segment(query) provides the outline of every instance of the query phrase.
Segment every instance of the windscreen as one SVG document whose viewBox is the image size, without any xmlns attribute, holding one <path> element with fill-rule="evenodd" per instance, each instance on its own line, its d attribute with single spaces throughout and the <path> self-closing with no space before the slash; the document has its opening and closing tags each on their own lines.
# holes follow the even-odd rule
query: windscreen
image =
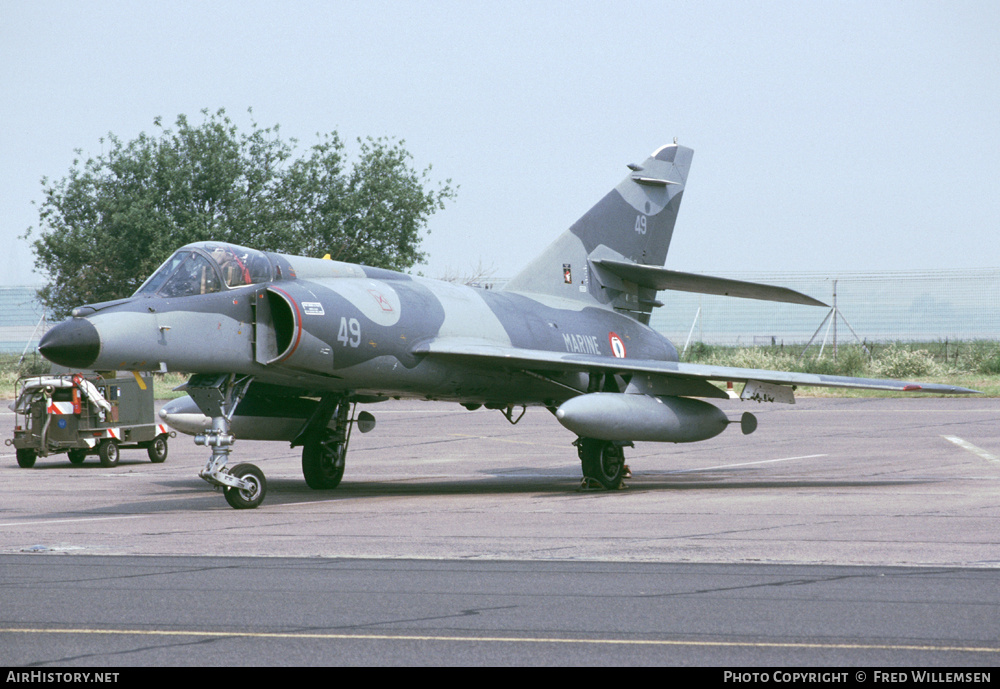
<svg viewBox="0 0 1000 689">
<path fill-rule="evenodd" d="M 136 291 L 135 296 L 181 297 L 219 292 L 226 288 L 266 282 L 270 280 L 271 272 L 270 263 L 264 253 L 224 243 L 202 242 L 182 248 L 171 257 Z"/>
<path fill-rule="evenodd" d="M 187 250 L 180 250 L 169 259 L 141 286 L 136 295 L 175 297 L 210 293 L 221 291 L 221 282 L 213 264 L 206 258 L 195 251 Z"/>
</svg>

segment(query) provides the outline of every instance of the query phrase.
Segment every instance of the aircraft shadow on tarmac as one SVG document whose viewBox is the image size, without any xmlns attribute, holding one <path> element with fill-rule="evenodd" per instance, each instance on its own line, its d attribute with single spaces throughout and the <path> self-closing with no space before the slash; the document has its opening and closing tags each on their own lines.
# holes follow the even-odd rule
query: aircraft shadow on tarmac
<svg viewBox="0 0 1000 689">
<path fill-rule="evenodd" d="M 269 506 L 274 507 L 304 503 L 351 501 L 391 497 L 413 497 L 535 495 L 567 496 L 572 495 L 596 499 L 612 499 L 638 493 L 661 492 L 666 499 L 675 491 L 724 491 L 826 489 L 910 486 L 937 482 L 937 479 L 851 480 L 839 478 L 814 478 L 790 477 L 786 479 L 735 480 L 730 476 L 706 476 L 701 472 L 696 476 L 673 472 L 668 475 L 640 474 L 625 482 L 625 486 L 618 490 L 586 490 L 568 468 L 564 479 L 552 473 L 545 476 L 511 476 L 509 468 L 501 475 L 488 475 L 483 478 L 448 479 L 437 477 L 430 479 L 411 478 L 381 481 L 345 481 L 335 490 L 311 490 L 299 479 L 275 477 L 268 481 Z M 227 511 L 212 493 L 205 493 L 201 483 L 194 479 L 154 480 L 156 485 L 168 490 L 172 497 L 164 500 L 150 499 L 130 501 L 88 510 L 61 511 L 37 516 L 52 519 L 89 514 L 149 514 L 184 511 Z"/>
<path fill-rule="evenodd" d="M 584 489 L 579 479 L 567 472 L 565 480 L 554 476 L 538 477 L 494 476 L 476 479 L 440 479 L 381 482 L 373 481 L 343 482 L 339 488 L 331 491 L 313 491 L 293 480 L 276 479 L 268 484 L 269 495 L 275 500 L 290 504 L 300 498 L 310 501 L 396 496 L 494 495 L 535 494 L 563 495 L 572 494 L 599 496 L 626 496 L 630 493 L 660 491 L 666 493 L 679 490 L 717 490 L 858 488 L 920 485 L 934 481 L 929 479 L 907 480 L 882 480 L 810 479 L 796 478 L 734 481 L 730 478 L 720 476 L 716 479 L 700 475 L 696 477 L 674 474 L 668 476 L 637 476 L 624 482 L 623 488 L 616 490 Z"/>
</svg>

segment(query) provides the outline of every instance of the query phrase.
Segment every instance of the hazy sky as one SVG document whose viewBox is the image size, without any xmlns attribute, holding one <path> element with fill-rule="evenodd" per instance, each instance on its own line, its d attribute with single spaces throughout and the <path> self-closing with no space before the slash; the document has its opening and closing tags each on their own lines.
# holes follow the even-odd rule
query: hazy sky
<svg viewBox="0 0 1000 689">
<path fill-rule="evenodd" d="M 85 157 L 98 154 L 108 131 L 126 140 L 182 113 L 199 123 L 199 110 L 223 108 L 245 130 L 250 106 L 259 125 L 280 124 L 282 132 L 308 146 L 319 132 L 338 131 L 346 141 L 370 135 L 403 138 L 418 167 L 433 164 L 433 177 L 459 185 L 458 197 L 430 220 L 425 275 L 470 274 L 480 263 L 500 278 L 513 274 L 624 177 L 627 165 L 675 138 L 696 151 L 667 266 L 696 272 L 808 270 L 869 271 L 1000 266 L 1000 2 L 976 2 L 632 2 L 476 1 L 344 2 L 113 2 L 0 0 L 0 231 L 2 284 L 37 282 L 30 247 L 17 237 L 37 224 L 42 178 L 66 176 L 78 147 Z"/>
</svg>

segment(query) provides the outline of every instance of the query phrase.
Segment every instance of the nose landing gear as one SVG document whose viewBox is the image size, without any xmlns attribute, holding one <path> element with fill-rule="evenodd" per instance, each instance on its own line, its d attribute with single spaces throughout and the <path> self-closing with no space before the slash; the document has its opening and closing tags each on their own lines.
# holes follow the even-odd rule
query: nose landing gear
<svg viewBox="0 0 1000 689">
<path fill-rule="evenodd" d="M 252 380 L 252 376 L 239 377 L 234 374 L 200 374 L 192 377 L 185 387 L 189 394 L 203 412 L 212 418 L 212 429 L 195 437 L 195 443 L 212 449 L 211 457 L 199 476 L 207 482 L 222 489 L 228 503 L 235 509 L 252 509 L 261 504 L 266 493 L 266 482 L 263 472 L 253 464 L 239 464 L 230 469 L 226 466 L 235 438 L 230 432 L 230 423 L 236 407 L 244 395 Z"/>
</svg>

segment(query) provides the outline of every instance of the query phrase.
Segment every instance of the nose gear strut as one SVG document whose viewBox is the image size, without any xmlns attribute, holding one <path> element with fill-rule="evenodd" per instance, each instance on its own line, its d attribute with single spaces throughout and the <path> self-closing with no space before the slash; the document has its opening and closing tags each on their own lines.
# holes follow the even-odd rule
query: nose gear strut
<svg viewBox="0 0 1000 689">
<path fill-rule="evenodd" d="M 234 374 L 196 374 L 183 387 L 205 415 L 212 419 L 211 429 L 195 437 L 195 444 L 212 448 L 212 456 L 199 476 L 207 482 L 222 489 L 228 503 L 235 509 L 250 509 L 260 505 L 266 493 L 266 482 L 263 472 L 253 464 L 240 464 L 230 469 L 226 467 L 235 438 L 230 431 L 230 425 L 235 410 L 253 379 L 253 376 L 238 376 Z"/>
</svg>

